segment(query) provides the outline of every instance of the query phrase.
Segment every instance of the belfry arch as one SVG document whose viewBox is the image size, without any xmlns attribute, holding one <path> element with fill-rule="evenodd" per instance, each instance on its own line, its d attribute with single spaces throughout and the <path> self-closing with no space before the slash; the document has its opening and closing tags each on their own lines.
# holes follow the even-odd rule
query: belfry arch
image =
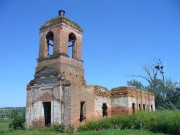
<svg viewBox="0 0 180 135">
<path fill-rule="evenodd" d="M 74 33 L 70 33 L 69 35 L 68 44 L 68 55 L 70 58 L 74 58 L 75 51 L 76 45 L 76 37 Z"/>
<path fill-rule="evenodd" d="M 48 32 L 46 36 L 46 48 L 47 46 L 46 52 L 47 56 L 52 55 L 53 55 L 54 51 L 54 34 L 52 32 Z"/>
</svg>

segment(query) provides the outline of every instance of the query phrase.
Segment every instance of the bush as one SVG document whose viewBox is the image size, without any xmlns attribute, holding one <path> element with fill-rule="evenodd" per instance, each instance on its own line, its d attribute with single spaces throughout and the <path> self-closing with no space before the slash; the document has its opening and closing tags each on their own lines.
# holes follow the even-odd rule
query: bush
<svg viewBox="0 0 180 135">
<path fill-rule="evenodd" d="M 24 122 L 25 124 L 25 118 L 22 116 L 16 116 L 9 125 L 9 129 L 25 129 Z"/>
<path fill-rule="evenodd" d="M 75 130 L 76 129 L 72 126 L 69 126 L 65 131 L 65 133 L 69 134 L 74 132 Z"/>
<path fill-rule="evenodd" d="M 53 131 L 64 133 L 65 129 L 65 126 L 63 125 L 53 125 L 52 127 Z"/>
<path fill-rule="evenodd" d="M 48 131 L 54 132 L 67 133 L 73 133 L 75 129 L 74 128 L 73 126 L 68 126 L 70 127 L 65 128 L 65 125 L 61 124 L 57 125 L 53 125 L 49 127 L 45 127 L 45 130 Z"/>
<path fill-rule="evenodd" d="M 115 116 L 107 119 L 103 119 L 98 121 L 92 122 L 90 122 L 84 125 L 79 127 L 78 130 L 79 131 L 90 131 L 94 130 L 98 131 L 99 130 L 103 130 L 111 128 L 118 129 L 116 128 L 124 129 L 128 127 L 129 127 L 129 123 L 130 123 L 128 116 Z"/>
</svg>

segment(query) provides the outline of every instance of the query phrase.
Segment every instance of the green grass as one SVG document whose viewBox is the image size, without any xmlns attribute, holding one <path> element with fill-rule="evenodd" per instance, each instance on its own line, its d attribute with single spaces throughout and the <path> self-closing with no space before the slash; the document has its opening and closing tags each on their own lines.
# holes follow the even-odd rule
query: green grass
<svg viewBox="0 0 180 135">
<path fill-rule="evenodd" d="M 0 132 L 3 131 L 5 131 L 9 129 L 9 123 L 13 120 L 9 119 L 0 119 Z"/>
<path fill-rule="evenodd" d="M 0 135 L 57 135 L 57 132 L 52 131 L 46 128 L 30 128 L 32 129 L 20 130 L 12 130 L 0 131 Z M 62 134 L 58 133 L 60 134 L 58 135 L 64 135 Z"/>
<path fill-rule="evenodd" d="M 162 133 L 154 133 L 147 131 L 136 130 L 126 129 L 122 130 L 118 129 L 110 129 L 106 130 L 94 131 L 89 131 L 76 133 L 73 135 L 166 135 Z"/>
<path fill-rule="evenodd" d="M 91 131 L 79 132 L 68 134 L 64 133 L 60 133 L 52 131 L 47 130 L 49 129 L 41 128 L 42 129 L 38 128 L 32 128 L 34 129 L 20 130 L 11 130 L 3 132 L 0 132 L 1 135 L 166 135 L 168 134 L 158 133 L 154 133 L 147 131 L 133 130 L 127 129 L 123 130 L 117 129 L 110 129 L 98 131 Z"/>
<path fill-rule="evenodd" d="M 52 128 L 32 128 L 24 130 L 10 130 L 9 127 L 9 123 L 13 120 L 9 119 L 0 119 L 0 135 L 57 135 L 57 132 L 53 131 L 52 132 Z"/>
</svg>

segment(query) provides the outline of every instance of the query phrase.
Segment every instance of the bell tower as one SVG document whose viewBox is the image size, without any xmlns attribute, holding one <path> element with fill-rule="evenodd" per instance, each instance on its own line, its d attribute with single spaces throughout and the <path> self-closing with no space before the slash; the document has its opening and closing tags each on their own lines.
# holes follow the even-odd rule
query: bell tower
<svg viewBox="0 0 180 135">
<path fill-rule="evenodd" d="M 37 60 L 38 62 L 35 73 L 36 72 L 37 73 L 44 69 L 45 68 L 53 68 L 56 72 L 61 73 L 62 73 L 65 78 L 70 82 L 74 84 L 82 85 L 84 82 L 84 73 L 82 57 L 82 34 L 83 32 L 80 26 L 76 23 L 65 17 L 64 16 L 65 12 L 64 10 L 60 10 L 59 12 L 59 16 L 48 21 L 40 28 L 40 40 L 39 55 Z"/>
<path fill-rule="evenodd" d="M 26 111 L 26 126 L 48 126 L 52 124 L 62 124 L 69 125 L 71 121 L 71 111 L 73 107 L 72 102 L 73 104 L 75 100 L 72 99 L 74 96 L 73 92 L 77 90 L 82 90 L 83 84 L 85 83 L 84 78 L 84 73 L 82 57 L 82 34 L 83 32 L 80 26 L 66 17 L 64 17 L 65 11 L 61 10 L 59 12 L 59 16 L 48 21 L 40 28 L 40 37 L 39 54 L 37 60 L 37 65 L 35 71 L 34 79 L 30 81 L 27 86 Z M 77 104 L 80 102 L 79 100 Z"/>
</svg>

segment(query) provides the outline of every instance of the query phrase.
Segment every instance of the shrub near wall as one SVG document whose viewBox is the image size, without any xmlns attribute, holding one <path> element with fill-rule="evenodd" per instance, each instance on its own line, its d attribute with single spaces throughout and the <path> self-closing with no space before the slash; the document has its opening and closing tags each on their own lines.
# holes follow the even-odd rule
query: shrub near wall
<svg viewBox="0 0 180 135">
<path fill-rule="evenodd" d="M 26 119 L 22 116 L 15 116 L 15 117 L 9 125 L 9 129 L 25 129 L 25 124 L 24 126 L 25 120 Z"/>
<path fill-rule="evenodd" d="M 149 130 L 155 132 L 167 133 L 175 135 L 180 135 L 180 111 L 157 111 L 155 112 L 138 112 L 133 115 L 129 116 L 115 116 L 111 118 L 107 119 L 104 119 L 100 121 L 92 122 L 88 123 L 85 125 L 78 128 L 79 131 L 101 130 L 103 129 L 112 128 L 128 129 L 132 129 Z"/>
<path fill-rule="evenodd" d="M 102 130 L 103 130 L 111 128 L 117 129 L 116 128 L 124 129 L 130 126 L 130 120 L 128 116 L 115 116 L 113 117 L 105 119 L 107 118 L 105 118 L 101 120 L 92 122 L 88 122 L 88 123 L 84 125 L 79 127 L 78 130 L 79 131 L 90 131 L 97 130 L 95 131 Z"/>
</svg>

